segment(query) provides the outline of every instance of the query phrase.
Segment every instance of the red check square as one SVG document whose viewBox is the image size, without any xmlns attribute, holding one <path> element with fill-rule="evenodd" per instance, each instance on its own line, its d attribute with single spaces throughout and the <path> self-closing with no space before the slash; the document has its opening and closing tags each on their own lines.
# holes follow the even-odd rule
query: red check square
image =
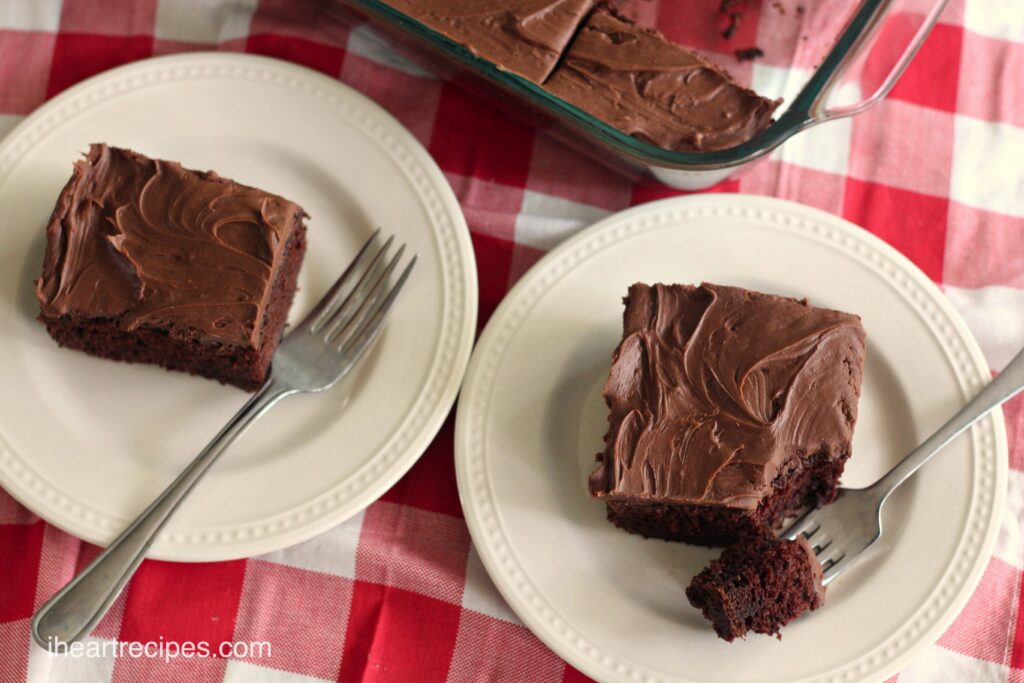
<svg viewBox="0 0 1024 683">
<path fill-rule="evenodd" d="M 462 519 L 463 514 L 457 490 L 454 463 L 454 411 L 444 423 L 440 431 L 425 452 L 408 473 L 379 499 L 391 503 L 409 506 Z"/>
<path fill-rule="evenodd" d="M 478 333 L 482 329 L 508 290 L 511 268 L 514 243 L 504 239 L 472 231 L 471 236 L 478 273 L 479 285 Z"/>
<path fill-rule="evenodd" d="M 251 559 L 247 565 L 234 635 L 235 643 L 270 643 L 269 656 L 242 658 L 255 664 L 331 680 L 337 676 L 354 583 L 349 579 Z"/>
<path fill-rule="evenodd" d="M 5 681 L 28 681 L 28 669 L 29 653 L 31 645 L 30 622 L 28 618 L 6 622 L 0 621 L 0 666 L 0 673 Z"/>
<path fill-rule="evenodd" d="M 950 202 L 944 273 L 944 283 L 961 287 L 978 287 L 997 285 L 1024 288 L 1024 219 L 982 210 L 953 201 Z"/>
<path fill-rule="evenodd" d="M 565 670 L 562 680 L 562 683 L 593 683 L 593 680 L 567 664 Z"/>
<path fill-rule="evenodd" d="M 413 592 L 358 580 L 355 585 L 338 680 L 343 683 L 379 683 L 409 681 L 420 683 L 441 683 L 445 681 L 458 630 L 460 611 L 458 606 Z"/>
<path fill-rule="evenodd" d="M 47 78 L 40 77 L 40 73 L 48 73 L 56 40 L 55 34 L 0 30 L 0 109 L 0 113 L 11 114 L 28 114 L 45 100 L 47 95 Z M 38 65 L 40 69 L 25 69 L 26 62 Z"/>
<path fill-rule="evenodd" d="M 952 113 L 956 111 L 963 29 L 959 27 L 938 23 L 906 70 L 895 85 L 888 97 Z M 898 55 L 916 32 L 922 21 L 922 15 L 896 12 L 887 18 L 864 65 L 862 80 L 865 95 L 874 92 L 887 76 Z"/>
<path fill-rule="evenodd" d="M 741 191 L 745 193 L 779 197 L 822 209 L 831 213 L 838 214 L 842 211 L 845 180 L 842 176 L 769 159 L 759 163 L 740 179 L 739 184 Z"/>
<path fill-rule="evenodd" d="M 117 66 L 152 56 L 153 36 L 123 36 L 63 33 L 58 35 L 53 56 L 49 82 L 47 89 L 47 97 L 52 96 L 84 79 Z"/>
<path fill-rule="evenodd" d="M 435 125 L 428 149 L 443 171 L 522 188 L 527 183 L 535 130 L 513 119 L 489 104 L 467 93 L 457 86 L 447 83 L 442 86 Z"/>
<path fill-rule="evenodd" d="M 232 640 L 246 565 L 245 560 L 213 563 L 182 563 L 147 560 L 140 567 L 130 584 L 119 639 L 123 641 L 149 642 L 159 640 L 197 643 L 205 640 L 213 649 Z"/>
<path fill-rule="evenodd" d="M 563 679 L 565 664 L 528 631 L 525 627 L 500 620 L 472 611 L 463 611 L 447 681 L 451 683 L 473 683 L 477 681 L 530 681 L 534 683 L 560 683 Z"/>
<path fill-rule="evenodd" d="M 843 217 L 867 229 L 886 241 L 912 260 L 933 280 L 940 281 L 942 277 L 949 201 L 943 198 L 938 198 L 877 184 L 864 182 L 851 178 L 846 181 Z"/>
<path fill-rule="evenodd" d="M 870 110 L 853 118 L 851 154 L 849 164 L 849 175 L 854 178 L 939 197 L 948 197 L 953 159 L 954 119 L 948 113 L 893 99 L 882 102 Z"/>
<path fill-rule="evenodd" d="M 630 201 L 632 186 L 638 172 L 610 167 L 587 155 L 581 149 L 571 147 L 549 135 L 538 135 L 534 146 L 527 183 L 528 190 L 555 196 L 613 211 L 627 207 Z"/>
<path fill-rule="evenodd" d="M 0 622 L 13 621 L 30 617 L 34 609 L 38 576 L 45 524 L 41 520 L 28 525 L 0 525 L 0 567 L 2 567 L 4 587 L 0 592 Z"/>
<path fill-rule="evenodd" d="M 343 80 L 385 108 L 396 118 L 424 145 L 428 145 L 434 126 L 441 88 L 439 81 L 415 77 L 377 64 L 356 54 L 348 51 L 341 73 Z"/>
<path fill-rule="evenodd" d="M 463 520 L 446 515 L 381 501 L 370 506 L 365 512 L 356 559 L 356 576 L 361 581 L 367 581 L 400 588 L 456 604 L 461 602 L 470 542 L 468 531 Z"/>
<path fill-rule="evenodd" d="M 15 524 L 28 525 L 38 520 L 37 516 L 19 503 L 4 490 L 0 488 L 0 525 Z"/>
<path fill-rule="evenodd" d="M 115 9 L 106 4 L 89 0 L 63 0 L 60 24 L 60 33 L 86 33 L 124 36 L 135 35 L 152 35 L 155 27 L 158 0 L 136 0 L 119 3 Z"/>
<path fill-rule="evenodd" d="M 1012 648 L 1012 633 L 1007 630 L 1007 624 L 1015 623 L 1017 617 L 1020 570 L 994 557 L 989 562 L 981 581 L 965 607 L 950 627 L 938 640 L 938 645 L 968 656 L 999 664 L 1009 664 L 1008 658 Z"/>
<path fill-rule="evenodd" d="M 1024 68 L 1024 43 L 1006 41 L 979 35 L 970 31 L 964 31 L 961 72 L 957 102 L 959 113 L 969 115 L 989 121 L 1009 123 L 1019 127 L 1024 127 Z"/>
</svg>

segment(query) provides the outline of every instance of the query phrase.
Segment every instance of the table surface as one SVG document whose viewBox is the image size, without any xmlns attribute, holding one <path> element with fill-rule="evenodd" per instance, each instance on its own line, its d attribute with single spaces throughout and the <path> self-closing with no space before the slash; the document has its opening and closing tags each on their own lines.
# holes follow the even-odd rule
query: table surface
<svg viewBox="0 0 1024 683">
<path fill-rule="evenodd" d="M 454 478 L 451 416 L 423 457 L 398 484 L 356 518 L 304 544 L 248 560 L 206 564 L 147 561 L 88 640 L 100 657 L 53 657 L 29 642 L 30 615 L 98 551 L 42 521 L 0 490 L 0 682 L 24 680 L 66 682 L 165 680 L 216 681 L 586 681 L 520 625 L 486 576 L 463 521 Z M 211 49 L 242 51 L 290 60 L 338 78 L 385 106 L 428 148 L 454 188 L 470 227 L 480 274 L 481 326 L 508 289 L 547 249 L 612 211 L 678 193 L 647 178 L 628 178 L 582 158 L 545 135 L 445 82 L 428 77 L 373 41 L 366 26 L 350 26 L 334 2 L 309 0 L 124 0 L 0 0 L 0 136 L 50 96 L 104 69 L 158 54 Z M 1012 3 L 952 0 L 934 32 L 890 96 L 869 112 L 804 133 L 740 177 L 720 183 L 713 191 L 772 195 L 821 208 L 857 223 L 901 250 L 941 286 L 977 337 L 995 373 L 1024 345 L 1024 9 Z M 1024 551 L 1024 400 L 1005 407 L 1010 443 L 1010 489 L 997 548 L 975 593 L 949 630 L 897 677 L 903 681 L 1023 681 L 1024 677 L 1024 615 L 1019 612 Z M 231 657 L 116 657 L 109 644 L 160 641 L 235 645 Z M 247 643 L 270 643 L 270 654 L 244 650 Z M 757 31 L 757 7 L 748 11 L 744 25 Z"/>
</svg>

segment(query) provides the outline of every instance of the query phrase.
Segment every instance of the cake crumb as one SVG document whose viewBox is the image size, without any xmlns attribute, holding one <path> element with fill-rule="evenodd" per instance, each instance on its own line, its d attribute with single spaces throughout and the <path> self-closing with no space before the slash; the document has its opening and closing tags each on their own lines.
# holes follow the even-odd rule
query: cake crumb
<svg viewBox="0 0 1024 683">
<path fill-rule="evenodd" d="M 725 29 L 721 33 L 722 37 L 729 40 L 735 32 L 738 26 L 738 22 L 740 17 L 740 13 L 731 13 L 729 16 L 729 22 Z"/>
<path fill-rule="evenodd" d="M 724 39 L 729 40 L 738 28 L 739 21 L 743 13 L 735 9 L 736 5 L 740 4 L 741 0 L 721 0 L 718 9 L 718 13 L 728 17 L 728 22 L 721 34 Z"/>
</svg>

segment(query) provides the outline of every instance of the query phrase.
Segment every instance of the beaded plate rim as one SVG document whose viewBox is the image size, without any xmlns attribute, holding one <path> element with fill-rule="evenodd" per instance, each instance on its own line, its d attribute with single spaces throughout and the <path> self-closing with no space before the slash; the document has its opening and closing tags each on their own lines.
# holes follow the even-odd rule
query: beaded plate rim
<svg viewBox="0 0 1024 683">
<path fill-rule="evenodd" d="M 386 153 L 414 186 L 433 225 L 444 281 L 443 320 L 429 374 L 412 407 L 391 439 L 354 474 L 324 494 L 278 514 L 250 522 L 192 532 L 164 530 L 147 556 L 167 560 L 206 561 L 234 559 L 270 552 L 306 540 L 358 514 L 403 475 L 420 457 L 441 427 L 457 395 L 470 356 L 477 317 L 477 273 L 469 231 L 457 199 L 439 167 L 413 135 L 379 105 L 343 83 L 305 67 L 272 58 L 234 53 L 198 52 L 150 58 L 106 71 L 66 90 L 25 118 L 0 143 L 0 188 L 37 143 L 97 103 L 148 87 L 199 80 L 243 80 L 287 89 L 327 109 L 352 126 Z M 17 453 L 0 431 L 0 483 L 16 499 L 45 520 L 87 541 L 101 543 L 114 537 L 126 522 L 100 512 L 56 489 L 36 471 L 24 454 Z M 376 495 L 365 495 L 368 486 Z"/>
<path fill-rule="evenodd" d="M 737 218 L 772 229 L 794 231 L 831 247 L 869 267 L 911 303 L 938 340 L 955 373 L 962 392 L 970 396 L 991 378 L 989 368 L 972 333 L 935 284 L 904 256 L 877 237 L 850 222 L 814 208 L 775 198 L 724 194 L 704 194 L 656 201 L 607 217 L 552 250 L 527 273 L 506 296 L 481 335 L 467 371 L 458 407 L 456 426 L 456 472 L 466 520 L 484 566 L 501 593 L 519 617 L 546 645 L 586 674 L 599 680 L 644 683 L 666 683 L 692 680 L 646 668 L 641 664 L 604 652 L 561 617 L 531 581 L 528 570 L 520 563 L 501 523 L 488 477 L 484 426 L 496 371 L 517 329 L 541 296 L 554 284 L 584 260 L 632 236 L 708 218 Z M 971 450 L 975 476 L 970 509 L 958 547 L 956 564 L 947 568 L 937 587 L 909 621 L 877 647 L 841 667 L 803 680 L 819 683 L 848 683 L 885 678 L 899 670 L 919 649 L 933 643 L 964 606 L 980 579 L 994 547 L 1007 486 L 1008 448 L 1002 411 L 995 411 L 971 428 Z"/>
</svg>

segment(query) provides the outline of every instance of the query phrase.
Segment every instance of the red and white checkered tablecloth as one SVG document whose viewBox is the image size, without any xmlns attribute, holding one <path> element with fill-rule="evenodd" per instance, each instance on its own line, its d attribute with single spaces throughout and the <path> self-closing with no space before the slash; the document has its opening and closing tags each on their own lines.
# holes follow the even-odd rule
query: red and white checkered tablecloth
<svg viewBox="0 0 1024 683">
<path fill-rule="evenodd" d="M 29 616 L 98 551 L 40 520 L 0 490 L 0 681 L 349 681 L 490 681 L 571 682 L 588 680 L 554 655 L 522 626 L 497 594 L 474 551 L 460 509 L 454 475 L 451 418 L 421 460 L 392 490 L 356 518 L 304 544 L 253 559 L 207 564 L 146 561 L 89 641 L 270 643 L 272 655 L 162 659 L 158 657 L 56 657 L 29 643 Z M 481 325 L 510 286 L 545 250 L 607 213 L 675 192 L 650 180 L 626 180 L 379 47 L 365 26 L 350 27 L 330 0 L 0 0 L 0 136 L 47 98 L 98 71 L 153 55 L 196 49 L 236 50 L 284 58 L 337 77 L 385 106 L 428 148 L 455 189 L 471 229 L 480 276 Z M 952 0 L 933 34 L 888 99 L 864 115 L 825 125 L 795 139 L 748 173 L 713 189 L 785 197 L 841 215 L 889 241 L 940 283 L 979 340 L 994 372 L 1024 344 L 1024 7 L 1020 3 Z M 1020 610 L 1024 555 L 1024 400 L 1006 407 L 1010 444 L 1010 491 L 998 545 L 978 589 L 949 630 L 897 677 L 901 681 L 1024 681 L 1024 611 Z M 707 12 L 717 0 L 666 0 L 642 5 L 646 11 Z M 738 42 L 772 41 L 759 33 L 769 9 L 745 17 Z M 771 54 L 752 67 L 754 78 L 771 76 Z"/>
</svg>

